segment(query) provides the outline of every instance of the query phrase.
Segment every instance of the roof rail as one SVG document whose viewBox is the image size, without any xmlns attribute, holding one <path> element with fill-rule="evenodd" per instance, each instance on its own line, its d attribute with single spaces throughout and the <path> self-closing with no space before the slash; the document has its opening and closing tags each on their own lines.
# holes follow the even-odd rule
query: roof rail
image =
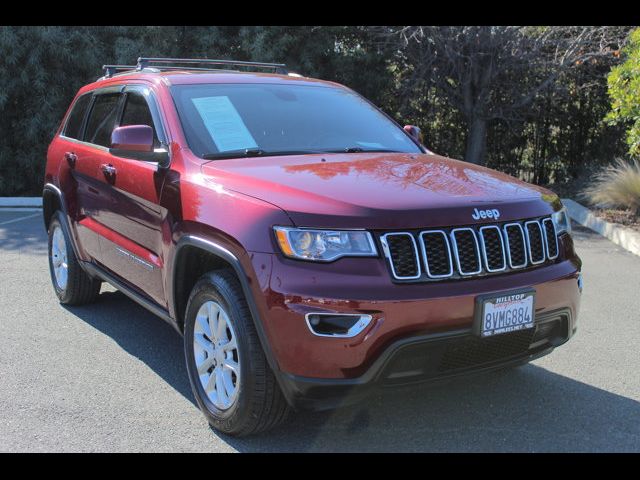
<svg viewBox="0 0 640 480">
<path fill-rule="evenodd" d="M 145 68 L 153 66 L 154 68 L 170 70 L 181 69 L 174 64 L 209 65 L 220 65 L 241 66 L 261 68 L 273 68 L 275 73 L 287 75 L 288 72 L 285 64 L 229 60 L 205 59 L 164 58 L 142 57 L 138 57 L 136 70 L 142 70 Z M 186 69 L 201 70 L 213 70 L 216 68 L 196 68 L 192 67 Z"/>
<path fill-rule="evenodd" d="M 136 69 L 136 66 L 124 65 L 103 65 L 102 67 L 103 71 L 104 69 L 105 77 L 110 77 L 114 75 L 119 71 L 134 70 Z"/>
</svg>

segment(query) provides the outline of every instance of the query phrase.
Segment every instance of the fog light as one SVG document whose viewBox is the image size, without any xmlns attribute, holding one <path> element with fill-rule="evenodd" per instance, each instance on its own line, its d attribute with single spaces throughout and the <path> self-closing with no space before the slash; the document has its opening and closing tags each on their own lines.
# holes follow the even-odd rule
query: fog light
<svg viewBox="0 0 640 480">
<path fill-rule="evenodd" d="M 583 290 L 583 278 L 581 272 L 578 276 L 577 282 L 580 294 Z"/>
<path fill-rule="evenodd" d="M 308 326 L 312 333 L 319 336 L 347 338 L 356 336 L 368 326 L 372 319 L 372 315 L 356 314 L 311 313 L 307 313 L 305 317 Z"/>
</svg>

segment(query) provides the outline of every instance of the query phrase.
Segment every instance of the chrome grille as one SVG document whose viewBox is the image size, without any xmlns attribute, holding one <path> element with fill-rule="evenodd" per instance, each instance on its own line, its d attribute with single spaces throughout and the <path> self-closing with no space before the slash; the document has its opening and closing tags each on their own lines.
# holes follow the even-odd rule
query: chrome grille
<svg viewBox="0 0 640 480">
<path fill-rule="evenodd" d="M 555 259 L 558 255 L 559 251 L 558 250 L 557 237 L 555 227 L 551 219 L 547 218 L 542 221 L 545 233 L 545 242 L 547 258 L 550 259 Z"/>
<path fill-rule="evenodd" d="M 431 278 L 445 278 L 453 275 L 453 264 L 451 256 L 451 252 L 447 235 L 444 231 L 437 230 L 421 232 L 420 239 L 422 254 L 425 264 L 426 275 Z"/>
<path fill-rule="evenodd" d="M 494 272 L 506 270 L 506 260 L 503 239 L 498 226 L 485 226 L 480 228 L 479 233 L 481 248 L 484 260 L 484 265 L 488 272 Z"/>
<path fill-rule="evenodd" d="M 531 264 L 539 264 L 545 261 L 544 240 L 542 230 L 540 223 L 536 221 L 525 222 L 525 235 L 527 239 L 527 244 L 529 257 Z"/>
<path fill-rule="evenodd" d="M 503 228 L 505 239 L 507 255 L 509 260 L 509 266 L 513 269 L 523 268 L 527 265 L 526 240 L 523 228 L 519 223 L 512 223 L 510 224 L 506 224 Z"/>
<path fill-rule="evenodd" d="M 540 219 L 518 222 L 415 232 L 393 232 L 382 235 L 380 239 L 393 276 L 397 280 L 423 281 L 447 278 L 456 278 L 492 274 L 540 265 L 555 260 L 560 253 L 554 224 L 548 216 Z"/>
<path fill-rule="evenodd" d="M 481 264 L 479 244 L 474 231 L 470 228 L 458 228 L 451 231 L 451 235 L 454 257 L 456 261 L 459 273 L 464 276 L 472 275 L 480 273 L 482 269 Z"/>
<path fill-rule="evenodd" d="M 401 232 L 387 234 L 381 237 L 382 244 L 386 254 L 390 261 L 392 272 L 395 278 L 407 280 L 412 279 L 416 279 L 421 276 L 420 265 L 416 243 L 412 234 Z"/>
</svg>

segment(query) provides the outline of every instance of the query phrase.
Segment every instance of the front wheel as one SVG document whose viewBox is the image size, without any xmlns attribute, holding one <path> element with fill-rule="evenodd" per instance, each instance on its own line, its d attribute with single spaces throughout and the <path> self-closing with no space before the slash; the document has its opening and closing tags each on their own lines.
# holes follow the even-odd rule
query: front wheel
<svg viewBox="0 0 640 480">
<path fill-rule="evenodd" d="M 184 342 L 186 362 L 191 386 L 199 406 L 211 425 L 218 430 L 227 434 L 239 436 L 257 433 L 274 427 L 285 419 L 289 409 L 264 355 L 249 309 L 238 281 L 232 271 L 223 270 L 206 273 L 194 286 L 188 302 L 185 319 Z"/>
</svg>

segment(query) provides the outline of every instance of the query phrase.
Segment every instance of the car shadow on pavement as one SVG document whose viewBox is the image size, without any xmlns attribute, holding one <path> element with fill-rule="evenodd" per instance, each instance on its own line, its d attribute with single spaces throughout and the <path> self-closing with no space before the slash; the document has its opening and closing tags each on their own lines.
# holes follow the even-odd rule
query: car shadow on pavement
<svg viewBox="0 0 640 480">
<path fill-rule="evenodd" d="M 360 404 L 325 412 L 296 412 L 280 427 L 256 436 L 237 438 L 221 434 L 211 428 L 212 440 L 217 437 L 235 449 L 246 452 L 374 451 L 640 451 L 640 404 L 636 401 L 555 373 L 533 364 L 518 368 L 462 378 L 435 385 L 421 385 L 376 393 Z M 119 292 L 103 291 L 98 302 L 109 308 L 98 308 L 94 305 L 66 308 L 87 323 L 116 341 L 122 348 L 142 361 L 197 408 L 190 387 L 184 362 L 181 338 L 172 327 L 145 310 Z"/>
<path fill-rule="evenodd" d="M 62 306 L 91 326 L 116 341 L 120 347 L 143 362 L 195 406 L 197 406 L 191 390 L 187 374 L 183 350 L 182 338 L 173 327 L 134 302 L 119 291 L 102 291 L 95 303 L 84 306 Z"/>
<path fill-rule="evenodd" d="M 458 379 L 432 386 L 421 385 L 377 394 L 358 405 L 327 412 L 294 414 L 281 428 L 254 437 L 234 438 L 213 432 L 237 450 L 247 452 L 281 451 L 368 452 L 396 451 L 405 452 L 440 452 L 455 451 L 472 452 L 517 451 L 521 452 L 640 451 L 640 425 L 634 419 L 640 418 L 640 402 L 606 391 L 552 372 L 532 364 L 517 368 Z"/>
</svg>

